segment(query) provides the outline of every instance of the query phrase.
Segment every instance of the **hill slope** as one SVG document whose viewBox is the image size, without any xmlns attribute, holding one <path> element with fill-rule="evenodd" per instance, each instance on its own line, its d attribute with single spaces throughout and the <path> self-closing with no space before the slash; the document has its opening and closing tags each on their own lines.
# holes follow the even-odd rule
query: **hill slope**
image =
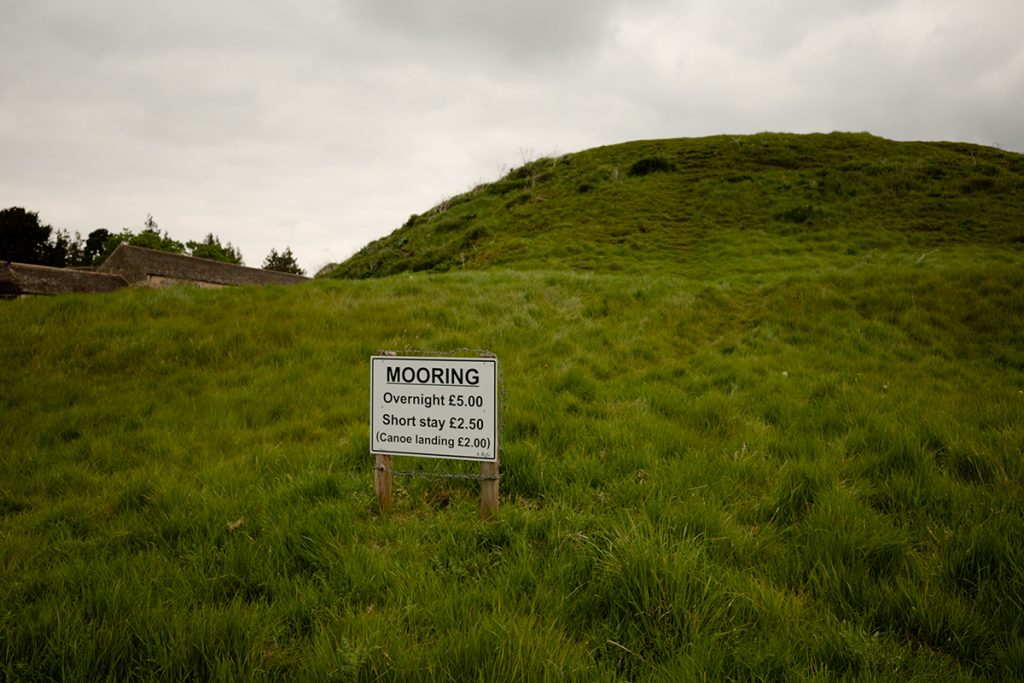
<svg viewBox="0 0 1024 683">
<path fill-rule="evenodd" d="M 958 145 L 920 145 L 928 154 L 951 159 L 945 172 L 913 172 L 910 185 L 867 191 L 868 171 L 792 168 L 753 160 L 704 187 L 701 209 L 683 212 L 655 196 L 698 202 L 683 174 L 685 150 L 765 142 L 852 149 L 918 150 L 864 136 L 754 137 L 625 145 L 575 155 L 529 189 L 518 170 L 502 181 L 519 189 L 475 191 L 405 228 L 406 248 L 446 234 L 456 243 L 480 219 L 496 225 L 461 271 L 363 279 L 321 279 L 289 288 L 125 290 L 102 296 L 74 295 L 2 302 L 0 320 L 0 680 L 735 680 L 1024 680 L 1024 247 L 1019 239 L 1019 156 Z M 494 525 L 479 521 L 476 481 L 430 477 L 475 472 L 468 463 L 396 457 L 397 468 L 422 475 L 396 480 L 393 511 L 381 516 L 374 499 L 368 433 L 369 356 L 382 349 L 496 352 L 504 377 L 500 514 Z M 859 190 L 811 202 L 757 188 L 822 172 Z M 910 229 L 931 201 L 947 203 L 941 230 Z M 609 163 L 615 152 L 618 180 L 568 175 Z M 399 269 L 417 256 L 396 249 L 375 270 Z M 577 226 L 588 196 L 605 200 Z M 461 216 L 467 223 L 438 233 L 436 226 Z M 549 198 L 561 186 L 571 210 Z"/>
<path fill-rule="evenodd" d="M 660 270 L 693 276 L 749 271 L 770 257 L 769 270 L 806 267 L 817 258 L 849 257 L 848 261 L 879 250 L 899 249 L 925 251 L 949 243 L 1004 244 L 1024 242 L 1024 156 L 968 144 L 894 142 L 864 134 L 773 135 L 769 134 L 634 142 L 532 161 L 509 172 L 504 178 L 443 201 L 386 237 L 373 242 L 329 274 L 335 277 L 375 277 L 406 271 L 440 271 L 502 267 L 628 272 Z"/>
</svg>

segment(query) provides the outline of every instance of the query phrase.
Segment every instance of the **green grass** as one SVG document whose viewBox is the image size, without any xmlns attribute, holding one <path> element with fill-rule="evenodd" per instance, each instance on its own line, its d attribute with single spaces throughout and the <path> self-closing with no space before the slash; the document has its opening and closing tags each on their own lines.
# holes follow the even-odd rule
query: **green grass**
<svg viewBox="0 0 1024 683">
<path fill-rule="evenodd" d="M 647 263 L 637 269 L 493 268 L 359 280 L 322 279 L 294 288 L 139 290 L 5 302 L 0 317 L 0 680 L 739 680 L 1012 679 L 1024 677 L 1024 256 L 1018 241 L 952 238 L 923 248 L 875 229 L 851 228 L 876 245 L 854 254 L 767 230 L 748 240 L 720 236 L 700 247 L 716 257 L 686 269 Z M 479 520 L 475 481 L 396 478 L 392 513 L 380 515 L 374 497 L 368 435 L 369 357 L 382 349 L 462 350 L 494 350 L 502 363 L 505 397 L 500 519 L 490 525 Z M 683 162 L 665 153 L 671 166 L 621 164 L 623 182 L 647 182 L 679 172 Z M 400 457 L 399 469 L 473 473 L 470 463 Z"/>
<path fill-rule="evenodd" d="M 374 277 L 410 271 L 478 270 L 499 267 L 626 273 L 671 273 L 686 277 L 707 278 L 723 273 L 753 276 L 827 266 L 852 267 L 863 260 L 900 250 L 919 258 L 951 244 L 1021 245 L 1024 241 L 1024 156 L 984 147 L 955 143 L 899 143 L 864 134 L 834 133 L 827 135 L 768 134 L 632 142 L 530 161 L 501 178 L 445 200 L 364 249 L 331 272 L 334 277 Z"/>
</svg>

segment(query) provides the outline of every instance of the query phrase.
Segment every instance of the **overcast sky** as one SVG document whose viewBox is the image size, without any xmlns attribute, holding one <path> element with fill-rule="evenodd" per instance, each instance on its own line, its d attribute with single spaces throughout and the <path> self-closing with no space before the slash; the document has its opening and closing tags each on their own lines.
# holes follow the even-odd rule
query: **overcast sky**
<svg viewBox="0 0 1024 683">
<path fill-rule="evenodd" d="M 3 0 L 0 15 L 0 208 L 21 205 L 55 227 L 85 234 L 97 228 L 141 230 L 148 214 L 176 240 L 200 239 L 211 232 L 240 248 L 247 264 L 259 267 L 270 249 L 290 246 L 310 275 L 328 262 L 340 261 L 420 212 L 533 157 L 640 139 L 701 136 L 724 133 L 866 131 L 898 140 L 960 140 L 1024 152 L 1024 2 L 1020 0 L 180 0 Z"/>
</svg>

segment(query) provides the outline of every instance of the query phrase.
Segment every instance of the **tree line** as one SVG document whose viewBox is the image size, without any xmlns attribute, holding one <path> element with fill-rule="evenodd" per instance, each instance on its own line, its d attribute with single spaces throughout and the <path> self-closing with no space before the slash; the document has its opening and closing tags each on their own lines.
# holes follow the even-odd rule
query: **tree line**
<svg viewBox="0 0 1024 683">
<path fill-rule="evenodd" d="M 121 243 L 240 265 L 244 265 L 240 251 L 229 242 L 222 244 L 219 238 L 210 232 L 203 240 L 181 242 L 170 237 L 166 231 L 161 232 L 152 215 L 148 215 L 142 230 L 135 232 L 127 228 L 115 233 L 102 228 L 91 231 L 84 240 L 78 232 L 71 234 L 41 222 L 37 212 L 32 212 L 20 207 L 11 207 L 0 211 L 0 261 L 25 263 L 59 267 L 86 267 L 99 266 Z M 305 275 L 305 271 L 299 266 L 289 246 L 282 253 L 273 248 L 263 262 L 262 269 Z"/>
</svg>

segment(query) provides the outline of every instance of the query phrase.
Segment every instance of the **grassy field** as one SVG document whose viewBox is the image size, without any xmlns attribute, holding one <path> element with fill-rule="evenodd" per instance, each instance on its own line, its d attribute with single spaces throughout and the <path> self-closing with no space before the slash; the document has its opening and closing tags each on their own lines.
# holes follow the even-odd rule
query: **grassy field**
<svg viewBox="0 0 1024 683">
<path fill-rule="evenodd" d="M 529 261 L 530 267 L 477 267 L 361 280 L 320 279 L 294 288 L 207 290 L 179 288 L 0 302 L 0 680 L 723 680 L 1020 679 L 1024 668 L 1024 243 L 978 228 L 985 238 L 896 236 L 860 226 L 796 233 L 782 219 L 748 239 L 704 236 L 687 264 L 630 268 L 631 250 L 611 253 L 603 270 Z M 501 359 L 506 394 L 500 519 L 488 525 L 478 517 L 475 481 L 397 478 L 392 513 L 377 511 L 368 446 L 369 356 L 383 349 L 449 350 L 490 349 Z M 475 471 L 469 463 L 403 458 L 397 466 L 429 473 Z"/>
</svg>

